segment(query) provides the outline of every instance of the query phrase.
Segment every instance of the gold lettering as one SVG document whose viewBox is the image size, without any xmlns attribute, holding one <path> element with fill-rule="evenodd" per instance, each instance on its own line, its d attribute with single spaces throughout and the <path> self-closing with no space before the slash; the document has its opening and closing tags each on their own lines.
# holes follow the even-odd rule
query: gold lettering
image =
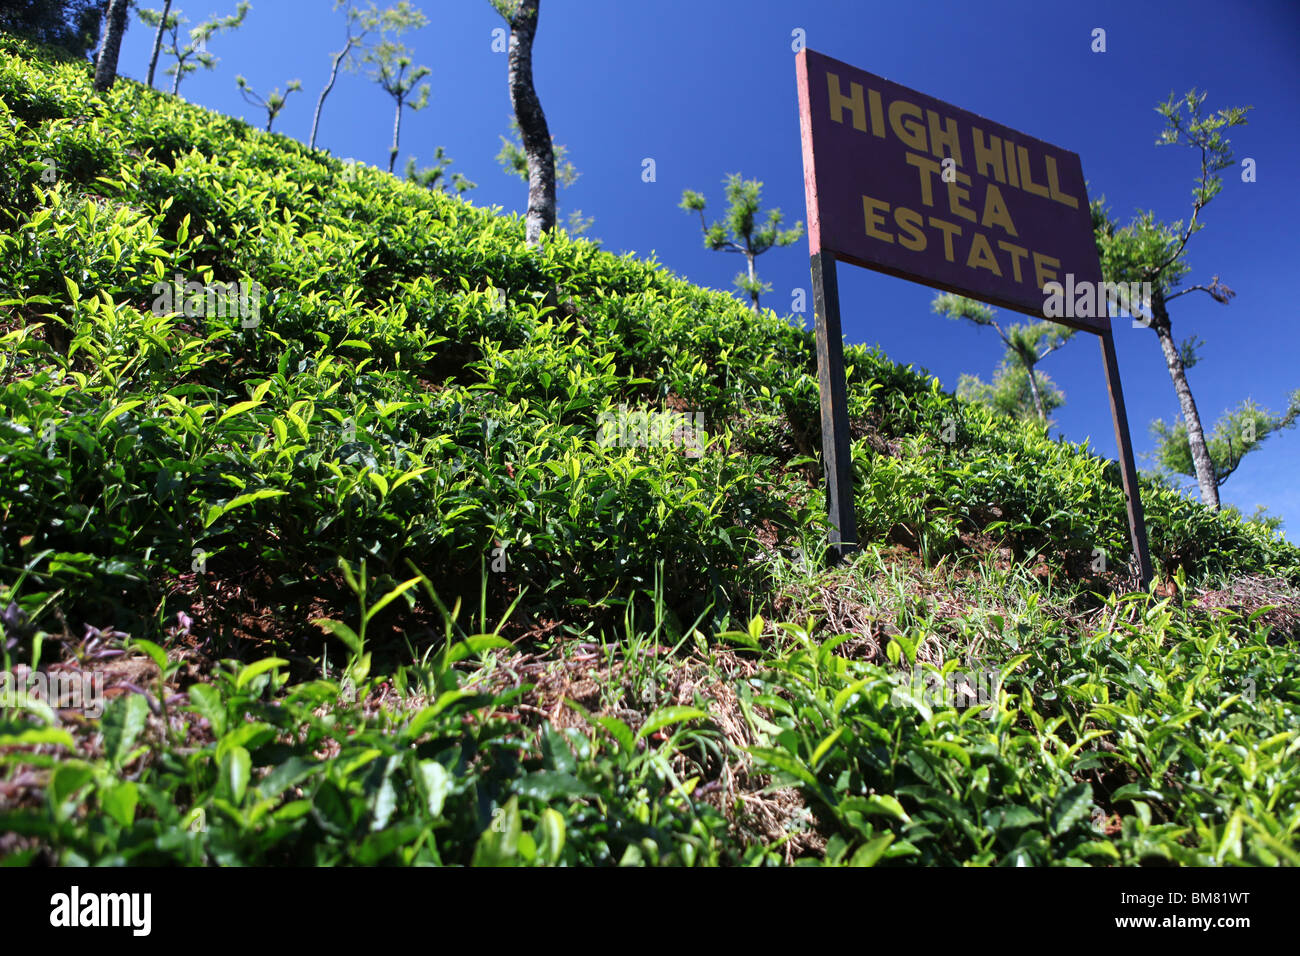
<svg viewBox="0 0 1300 956">
<path fill-rule="evenodd" d="M 931 182 L 929 175 L 940 174 L 939 164 L 923 156 L 909 152 L 905 156 L 905 161 L 909 164 L 919 169 L 923 205 L 931 208 L 934 204 Z"/>
<path fill-rule="evenodd" d="M 919 213 L 905 207 L 895 207 L 894 212 L 894 219 L 899 229 L 909 233 L 909 238 L 899 237 L 899 244 L 911 251 L 921 252 L 926 248 L 926 238 L 922 229 L 923 221 Z"/>
<path fill-rule="evenodd" d="M 1049 195 L 1047 187 L 1032 181 L 1029 163 L 1029 154 L 1026 147 L 1021 146 L 1017 147 L 1019 161 L 1019 171 L 1022 188 L 1033 194 L 1045 197 Z"/>
<path fill-rule="evenodd" d="M 850 82 L 850 95 L 846 96 L 842 91 L 837 74 L 827 72 L 830 118 L 837 123 L 843 123 L 843 111 L 846 106 L 853 111 L 853 128 L 862 131 L 867 131 L 862 85 Z"/>
<path fill-rule="evenodd" d="M 1061 192 L 1059 182 L 1057 165 L 1055 157 L 1048 155 L 1046 159 L 1047 176 L 1049 193 L 1051 198 L 1073 209 L 1078 209 L 1078 201 L 1076 197 Z"/>
<path fill-rule="evenodd" d="M 924 125 L 920 122 L 922 113 L 919 107 L 904 100 L 897 100 L 890 104 L 888 112 L 891 128 L 900 141 L 912 149 L 922 152 L 927 152 L 927 146 Z M 904 118 L 912 120 L 909 125 Z"/>
<path fill-rule="evenodd" d="M 953 236 L 962 234 L 960 224 L 950 223 L 932 216 L 927 218 L 930 226 L 942 230 L 944 234 L 945 257 L 948 262 L 955 262 L 953 248 Z"/>
<path fill-rule="evenodd" d="M 1000 278 L 1002 274 L 986 237 L 981 233 L 976 232 L 973 236 L 971 247 L 966 264 L 969 267 L 987 269 Z"/>
<path fill-rule="evenodd" d="M 1035 252 L 1032 256 L 1035 272 L 1035 284 L 1040 290 L 1047 282 L 1056 280 L 1058 274 L 1052 269 L 1046 268 L 1047 264 L 1059 269 L 1060 263 L 1059 259 Z"/>
<path fill-rule="evenodd" d="M 984 207 L 981 225 L 986 228 L 993 224 L 1001 227 L 1010 235 L 1014 237 L 1018 235 L 1000 191 L 994 183 L 987 183 Z"/>
<path fill-rule="evenodd" d="M 1000 249 L 1006 251 L 1012 255 L 1012 261 L 1013 275 L 1016 282 L 1023 282 L 1021 266 L 1021 260 L 1025 258 L 1028 254 L 1028 250 L 1024 247 L 1013 244 L 1001 239 L 997 244 Z"/>
<path fill-rule="evenodd" d="M 972 135 L 974 147 L 975 174 L 989 178 L 989 170 L 998 183 L 1006 183 L 1001 147 L 1001 139 L 995 135 L 990 135 L 989 142 L 985 142 L 983 132 L 977 127 L 972 127 Z"/>
<path fill-rule="evenodd" d="M 944 152 L 939 148 L 943 145 L 948 147 L 948 153 L 955 161 L 958 166 L 962 165 L 961 150 L 958 133 L 958 126 L 956 120 L 951 118 L 944 118 L 945 129 L 941 131 L 939 125 L 941 118 L 938 114 L 931 110 L 926 110 L 932 154 L 937 158 L 942 158 Z"/>
<path fill-rule="evenodd" d="M 892 243 L 895 239 L 890 234 L 880 231 L 879 226 L 883 224 L 885 217 L 881 214 L 889 211 L 889 204 L 864 195 L 863 198 L 866 235 L 884 242 Z"/>
</svg>

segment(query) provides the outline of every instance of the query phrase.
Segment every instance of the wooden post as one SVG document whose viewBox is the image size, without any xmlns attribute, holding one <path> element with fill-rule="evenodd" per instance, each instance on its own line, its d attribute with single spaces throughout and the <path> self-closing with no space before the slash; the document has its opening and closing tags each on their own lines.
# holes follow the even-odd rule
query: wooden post
<svg viewBox="0 0 1300 956">
<path fill-rule="evenodd" d="M 823 456 L 826 480 L 829 527 L 829 563 L 834 565 L 858 548 L 858 542 L 852 485 L 852 465 L 843 355 L 843 346 L 835 259 L 832 253 L 817 251 L 811 257 Z"/>
<path fill-rule="evenodd" d="M 1137 556 L 1142 589 L 1146 590 L 1152 578 L 1152 567 L 1138 482 L 1112 331 L 1108 326 L 1103 332 L 1099 333 L 1117 444 L 1133 552 Z"/>
</svg>

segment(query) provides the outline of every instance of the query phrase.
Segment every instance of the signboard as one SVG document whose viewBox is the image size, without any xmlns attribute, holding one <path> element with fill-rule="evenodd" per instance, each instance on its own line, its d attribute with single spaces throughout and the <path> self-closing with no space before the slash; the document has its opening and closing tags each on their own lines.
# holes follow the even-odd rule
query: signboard
<svg viewBox="0 0 1300 956">
<path fill-rule="evenodd" d="M 1128 506 L 1131 536 L 1144 584 L 1151 577 L 1146 537 L 1107 304 L 1129 305 L 1125 290 L 1103 285 L 1081 163 L 1076 154 L 805 48 L 797 55 L 797 74 L 822 407 L 823 441 L 834 556 L 856 548 L 835 260 L 844 261 L 1093 333 L 1100 337 Z"/>
<path fill-rule="evenodd" d="M 842 260 L 1041 317 L 1045 299 L 1044 286 L 1051 282 L 1100 283 L 1101 277 L 1080 159 L 1077 155 L 817 53 L 803 51 L 799 77 L 809 234 Z M 1065 319 L 1066 324 L 1099 332 L 1110 326 L 1102 308 L 1102 315 Z"/>
</svg>

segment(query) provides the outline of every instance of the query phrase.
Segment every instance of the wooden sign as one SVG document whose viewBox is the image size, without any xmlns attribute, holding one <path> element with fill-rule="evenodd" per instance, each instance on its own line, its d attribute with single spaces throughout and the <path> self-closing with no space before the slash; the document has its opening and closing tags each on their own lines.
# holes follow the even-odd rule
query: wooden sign
<svg viewBox="0 0 1300 956">
<path fill-rule="evenodd" d="M 1152 572 L 1109 316 L 1111 308 L 1136 308 L 1135 292 L 1103 283 L 1081 164 L 1077 155 L 805 48 L 796 58 L 814 304 L 832 555 L 836 560 L 857 547 L 835 261 L 841 260 L 1099 335 L 1119 450 L 1132 542 L 1144 587 Z"/>
</svg>

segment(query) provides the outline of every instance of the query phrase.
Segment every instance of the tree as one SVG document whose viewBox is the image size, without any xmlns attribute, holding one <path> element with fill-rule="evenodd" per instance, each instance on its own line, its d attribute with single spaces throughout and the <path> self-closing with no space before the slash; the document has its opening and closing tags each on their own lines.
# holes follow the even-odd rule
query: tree
<svg viewBox="0 0 1300 956">
<path fill-rule="evenodd" d="M 346 37 L 344 47 L 331 55 L 331 71 L 327 82 L 320 94 L 315 109 L 308 147 L 314 149 L 324 101 L 335 85 L 340 65 L 347 69 L 355 69 L 357 64 L 355 52 L 362 47 L 366 36 L 380 25 L 381 15 L 373 2 L 364 9 L 358 9 L 352 0 L 335 0 L 335 10 L 345 7 Z"/>
<path fill-rule="evenodd" d="M 282 110 L 290 93 L 301 90 L 301 82 L 295 79 L 289 82 L 283 95 L 276 88 L 265 99 L 255 92 L 247 82 L 245 77 L 238 75 L 236 80 L 244 99 L 248 102 L 265 110 L 267 114 L 266 132 L 270 132 L 274 120 Z"/>
<path fill-rule="evenodd" d="M 40 42 L 57 47 L 79 57 L 85 57 L 101 38 L 105 5 L 103 0 L 7 0 L 0 8 L 0 30 L 15 34 L 26 35 Z"/>
<path fill-rule="evenodd" d="M 156 66 L 161 49 L 164 30 L 170 25 L 172 0 L 165 0 L 163 10 L 142 9 L 138 11 L 142 21 L 149 25 L 156 26 L 147 74 L 146 84 L 153 89 Z"/>
<path fill-rule="evenodd" d="M 1032 386 L 1028 371 L 1019 361 L 1011 359 L 1009 352 L 999 366 L 991 383 L 983 382 L 978 376 L 966 374 L 960 376 L 957 391 L 958 396 L 968 401 L 980 403 L 997 413 L 1023 421 L 1041 422 L 1040 407 L 1043 414 L 1048 414 L 1065 404 L 1065 396 L 1046 374 L 1036 369 Z"/>
<path fill-rule="evenodd" d="M 432 70 L 424 65 L 412 68 L 412 51 L 394 38 L 409 30 L 422 28 L 428 24 L 428 19 L 422 11 L 411 6 L 407 0 L 403 1 L 383 12 L 380 27 L 383 32 L 380 42 L 367 50 L 363 59 L 370 67 L 369 75 L 395 102 L 395 117 L 388 169 L 392 174 L 399 148 L 402 113 L 404 106 L 418 112 L 427 106 L 430 93 L 429 84 L 418 85 Z"/>
<path fill-rule="evenodd" d="M 103 93 L 109 91 L 116 80 L 121 41 L 127 25 L 129 0 L 109 0 L 104 30 L 104 39 L 97 58 L 94 76 L 94 87 L 97 92 Z"/>
<path fill-rule="evenodd" d="M 803 222 L 798 222 L 793 229 L 780 230 L 783 214 L 778 208 L 770 210 L 764 223 L 759 227 L 757 220 L 761 199 L 762 182 L 755 180 L 745 180 L 738 174 L 731 174 L 724 180 L 728 208 L 725 220 L 706 225 L 704 214 L 706 201 L 703 195 L 690 189 L 684 190 L 679 209 L 699 213 L 705 247 L 711 250 L 744 254 L 747 262 L 747 272 L 738 274 L 734 281 L 738 289 L 749 296 L 752 310 L 758 312 L 760 295 L 772 288 L 758 280 L 755 264 L 756 258 L 774 247 L 791 245 L 803 236 Z"/>
<path fill-rule="evenodd" d="M 532 48 L 539 20 L 539 0 L 490 0 L 491 4 L 511 27 L 507 54 L 508 84 L 512 107 L 519 130 L 528 177 L 528 204 L 525 222 L 526 242 L 531 246 L 540 245 L 542 234 L 553 229 L 556 221 L 556 169 L 552 139 L 534 83 L 532 71 Z"/>
<path fill-rule="evenodd" d="M 496 157 L 497 161 L 508 175 L 514 175 L 525 181 L 529 181 L 529 167 L 526 150 L 523 145 L 518 120 L 511 116 L 510 123 L 512 138 L 501 136 L 502 147 Z M 576 182 L 580 175 L 572 162 L 567 159 L 567 147 L 552 140 L 553 161 L 555 168 L 555 178 L 558 185 L 566 188 Z M 587 230 L 594 222 L 594 217 L 583 217 L 580 209 L 569 212 L 566 229 L 572 235 L 579 235 Z"/>
<path fill-rule="evenodd" d="M 1004 331 L 997 322 L 992 308 L 976 300 L 949 293 L 936 294 L 931 309 L 952 319 L 969 321 L 978 326 L 993 328 L 1006 347 L 1003 367 L 1023 369 L 1023 381 L 1014 377 L 1005 379 L 1001 387 L 1008 392 L 999 402 L 1006 407 L 1020 388 L 1027 387 L 1034 413 L 1041 423 L 1048 425 L 1048 411 L 1063 404 L 1063 395 L 1052 386 L 1053 396 L 1051 400 L 1044 399 L 1044 381 L 1050 386 L 1050 380 L 1036 370 L 1037 364 L 1072 339 L 1074 330 L 1048 321 L 1012 325 Z M 995 377 L 994 388 L 999 386 Z"/>
<path fill-rule="evenodd" d="M 446 157 L 444 147 L 440 146 L 436 148 L 433 166 L 417 171 L 415 158 L 409 158 L 405 169 L 406 179 L 432 191 L 445 191 L 449 181 L 457 196 L 471 189 L 476 188 L 476 184 L 469 180 L 461 172 L 452 172 L 447 176 L 447 169 L 452 163 L 451 157 Z"/>
<path fill-rule="evenodd" d="M 1281 516 L 1269 514 L 1266 506 L 1259 504 L 1251 516 L 1246 516 L 1237 507 L 1230 505 L 1226 505 L 1221 509 L 1225 513 L 1234 515 L 1244 523 L 1259 525 L 1271 533 L 1278 533 L 1284 527 L 1284 520 Z"/>
<path fill-rule="evenodd" d="M 1174 343 L 1167 303 L 1189 292 L 1202 291 L 1224 305 L 1236 294 L 1215 276 L 1210 283 L 1176 288 L 1191 268 L 1184 259 L 1189 239 L 1203 227 L 1199 214 L 1223 188 L 1219 173 L 1234 164 L 1229 142 L 1222 134 L 1223 129 L 1245 124 L 1248 107 L 1225 109 L 1204 117 L 1201 107 L 1207 95 L 1194 89 L 1179 100 L 1173 96 L 1155 108 L 1166 120 L 1156 145 L 1176 145 L 1182 141 L 1200 153 L 1200 173 L 1196 181 L 1190 219 L 1167 224 L 1157 222 L 1152 211 L 1140 212 L 1131 224 L 1120 229 L 1105 208 L 1104 197 L 1092 203 L 1094 232 L 1105 278 L 1110 281 L 1151 282 L 1150 316 L 1142 323 L 1156 332 L 1180 406 L 1190 460 L 1204 503 L 1217 510 L 1220 506 L 1214 462 L 1187 378 L 1183 351 Z"/>
<path fill-rule="evenodd" d="M 1295 427 L 1300 414 L 1300 388 L 1290 395 L 1287 411 L 1280 414 L 1273 414 L 1248 399 L 1223 414 L 1217 422 L 1206 446 L 1211 462 L 1216 491 L 1235 472 L 1246 455 L 1258 450 L 1265 439 L 1277 431 Z M 1181 420 L 1170 425 L 1158 419 L 1150 426 L 1158 444 L 1151 456 L 1164 471 L 1199 479 L 1190 446 L 1187 425 Z"/>
<path fill-rule="evenodd" d="M 245 0 L 240 0 L 234 15 L 223 18 L 214 18 L 199 24 L 188 32 L 189 42 L 182 46 L 180 42 L 180 28 L 188 21 L 183 18 L 180 10 L 166 13 L 149 9 L 139 10 L 141 19 L 149 25 L 158 27 L 170 37 L 170 45 L 166 52 L 175 59 L 175 63 L 164 72 L 173 76 L 172 95 L 178 95 L 180 84 L 184 77 L 202 67 L 213 70 L 219 60 L 207 51 L 207 42 L 219 32 L 234 30 L 242 25 L 251 5 Z"/>
</svg>

